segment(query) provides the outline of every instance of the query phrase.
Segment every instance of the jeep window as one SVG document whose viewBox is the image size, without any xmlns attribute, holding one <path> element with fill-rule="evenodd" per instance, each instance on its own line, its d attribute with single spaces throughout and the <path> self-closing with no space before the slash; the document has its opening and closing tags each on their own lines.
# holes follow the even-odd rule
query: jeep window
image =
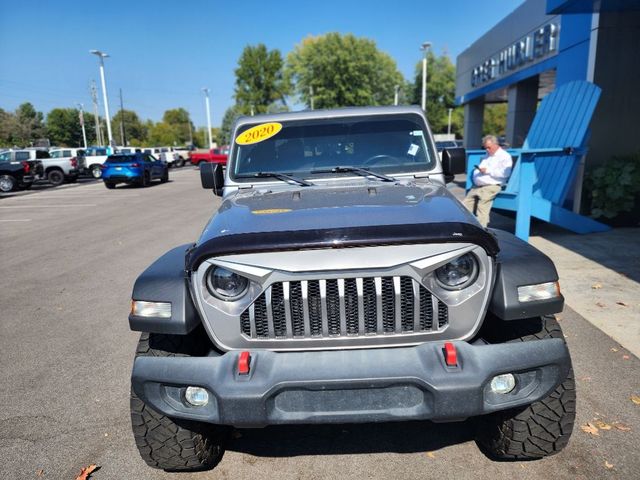
<svg viewBox="0 0 640 480">
<path fill-rule="evenodd" d="M 310 176 L 312 171 L 337 167 L 357 167 L 385 174 L 397 174 L 431 170 L 436 166 L 435 157 L 427 141 L 427 132 L 419 116 L 409 114 L 405 116 L 338 117 L 330 120 L 322 119 L 294 120 L 282 123 L 282 130 L 270 138 L 250 145 L 236 145 L 234 168 L 231 174 L 232 178 L 263 172 L 287 173 L 302 177 Z M 236 133 L 237 136 L 256 124 L 243 125 Z M 313 175 L 317 178 L 323 175 Z"/>
<path fill-rule="evenodd" d="M 38 159 L 42 159 L 51 158 L 48 152 L 47 151 L 37 150 L 35 152 L 35 158 Z"/>
<path fill-rule="evenodd" d="M 16 152 L 15 159 L 18 161 L 29 160 L 30 158 L 29 152 L 21 151 L 23 152 L 18 151 L 20 152 Z"/>
</svg>

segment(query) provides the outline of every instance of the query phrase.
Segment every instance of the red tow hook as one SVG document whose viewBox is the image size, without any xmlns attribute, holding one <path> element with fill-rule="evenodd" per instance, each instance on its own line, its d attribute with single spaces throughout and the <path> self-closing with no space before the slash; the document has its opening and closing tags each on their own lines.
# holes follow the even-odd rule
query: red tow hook
<svg viewBox="0 0 640 480">
<path fill-rule="evenodd" d="M 455 346 L 452 342 L 445 342 L 443 350 L 445 358 L 445 362 L 447 366 L 452 367 L 457 366 L 457 354 Z"/>
<path fill-rule="evenodd" d="M 250 365 L 251 357 L 249 351 L 242 351 L 238 358 L 238 375 L 248 375 L 250 371 Z"/>
</svg>

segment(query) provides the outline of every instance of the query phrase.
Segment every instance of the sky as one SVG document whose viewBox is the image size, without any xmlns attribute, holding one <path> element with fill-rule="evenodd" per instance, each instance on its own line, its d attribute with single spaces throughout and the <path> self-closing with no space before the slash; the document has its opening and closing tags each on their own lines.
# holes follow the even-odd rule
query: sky
<svg viewBox="0 0 640 480">
<path fill-rule="evenodd" d="M 90 85 L 92 80 L 97 83 L 101 117 L 104 113 L 97 57 L 88 51 L 98 49 L 111 55 L 104 61 L 111 117 L 118 111 L 121 88 L 125 109 L 135 110 L 142 119 L 161 120 L 164 110 L 181 107 L 187 109 L 196 126 L 206 126 L 203 86 L 210 89 L 212 126 L 219 126 L 225 110 L 234 104 L 234 72 L 244 46 L 263 43 L 270 49 L 278 49 L 285 56 L 306 37 L 333 32 L 348 33 L 374 40 L 378 48 L 392 57 L 405 78 L 413 79 L 415 66 L 422 58 L 420 44 L 430 40 L 437 55 L 447 52 L 455 63 L 455 57 L 524 1 L 520 0 L 454 0 L 352 1 L 346 0 L 298 1 L 217 1 L 183 0 L 179 1 L 117 0 L 98 1 L 44 0 L 0 0 L 0 108 L 11 111 L 27 100 L 45 114 L 55 107 L 70 108 L 82 102 L 85 110 L 92 111 Z"/>
</svg>

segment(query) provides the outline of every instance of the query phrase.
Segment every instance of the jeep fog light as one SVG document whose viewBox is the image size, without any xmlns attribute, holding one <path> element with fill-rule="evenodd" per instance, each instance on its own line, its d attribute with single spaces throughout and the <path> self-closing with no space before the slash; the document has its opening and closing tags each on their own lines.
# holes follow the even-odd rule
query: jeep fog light
<svg viewBox="0 0 640 480">
<path fill-rule="evenodd" d="M 515 387 L 516 382 L 515 377 L 509 373 L 495 376 L 492 380 L 490 385 L 492 392 L 499 394 L 506 394 L 512 391 Z"/>
<path fill-rule="evenodd" d="M 518 287 L 518 298 L 519 302 L 526 302 L 551 299 L 560 296 L 560 289 L 558 281 L 545 283 Z"/>
<path fill-rule="evenodd" d="M 171 318 L 171 303 L 142 301 L 132 300 L 131 314 L 135 316 L 148 317 Z"/>
<path fill-rule="evenodd" d="M 209 401 L 209 396 L 207 390 L 201 387 L 188 386 L 185 392 L 185 399 L 190 405 L 198 407 L 207 405 Z"/>
</svg>

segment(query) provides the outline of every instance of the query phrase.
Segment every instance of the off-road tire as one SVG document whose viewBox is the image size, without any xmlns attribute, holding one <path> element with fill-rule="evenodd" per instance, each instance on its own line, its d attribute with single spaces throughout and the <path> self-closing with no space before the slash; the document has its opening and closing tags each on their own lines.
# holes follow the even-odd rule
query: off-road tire
<svg viewBox="0 0 640 480">
<path fill-rule="evenodd" d="M 116 183 L 104 182 L 105 187 L 108 189 L 115 189 L 116 187 Z"/>
<path fill-rule="evenodd" d="M 0 192 L 5 193 L 11 192 L 11 191 L 15 190 L 17 185 L 16 180 L 12 175 L 0 175 Z"/>
<path fill-rule="evenodd" d="M 224 453 L 224 446 L 229 438 L 231 431 L 229 427 L 213 425 L 170 418 L 154 410 L 137 397 L 132 389 L 130 403 L 132 428 L 136 444 L 142 458 L 149 466 L 170 471 L 193 471 L 213 469 L 220 461 Z M 200 331 L 198 335 L 179 336 L 143 333 L 140 338 L 136 352 L 136 356 L 175 357 L 205 354 L 206 346 L 198 340 L 206 332 Z"/>
<path fill-rule="evenodd" d="M 64 183 L 65 177 L 64 173 L 61 170 L 55 169 L 51 170 L 49 170 L 46 175 L 48 180 L 52 185 L 57 186 L 62 185 L 60 184 Z"/>
<path fill-rule="evenodd" d="M 480 448 L 490 456 L 498 460 L 528 460 L 537 459 L 556 454 L 566 447 L 573 429 L 576 411 L 576 395 L 574 374 L 571 367 L 567 377 L 549 396 L 526 407 L 499 412 L 478 418 L 476 440 Z M 537 319 L 530 319 L 523 321 L 506 322 L 502 325 L 508 331 L 502 330 L 499 334 L 505 342 L 522 342 L 553 338 L 564 338 L 561 328 L 554 316 L 544 316 Z"/>
</svg>

